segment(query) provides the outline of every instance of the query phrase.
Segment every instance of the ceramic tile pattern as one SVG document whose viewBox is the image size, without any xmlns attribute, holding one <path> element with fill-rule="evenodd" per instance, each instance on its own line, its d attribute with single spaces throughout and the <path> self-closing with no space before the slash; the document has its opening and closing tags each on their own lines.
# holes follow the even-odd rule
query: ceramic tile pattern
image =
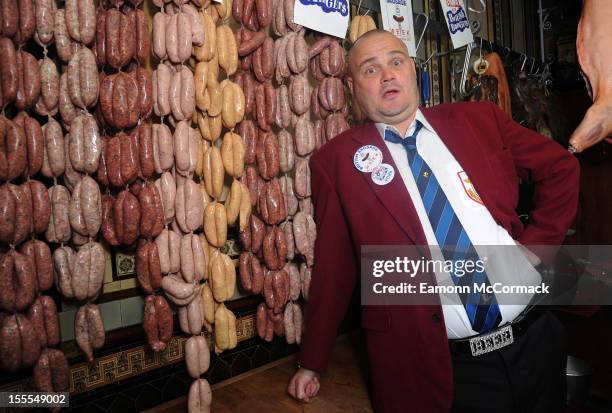
<svg viewBox="0 0 612 413">
<path fill-rule="evenodd" d="M 151 408 L 166 402 L 186 395 L 192 380 L 187 374 L 181 354 L 175 362 L 147 371 L 143 360 L 135 359 L 130 367 L 141 373 L 122 380 L 117 371 L 104 362 L 97 363 L 98 368 L 73 370 L 72 378 L 75 385 L 74 392 L 70 400 L 70 407 L 61 411 L 66 413 L 89 412 L 108 412 L 129 413 Z M 210 371 L 203 376 L 213 384 L 221 380 L 243 373 L 255 365 L 250 358 L 255 355 L 268 354 L 267 363 L 294 353 L 298 348 L 286 344 L 283 338 L 278 338 L 272 343 L 265 343 L 255 337 L 242 342 L 235 350 L 212 357 Z M 114 379 L 114 383 L 102 385 Z M 84 391 L 86 387 L 92 390 Z M 260 348 L 266 349 L 261 353 Z M 45 410 L 31 410 L 36 412 Z"/>
<path fill-rule="evenodd" d="M 70 413 L 81 412 L 136 412 L 185 395 L 192 380 L 188 375 L 184 363 L 184 345 L 188 335 L 173 336 L 168 348 L 164 352 L 156 354 L 148 349 L 146 345 L 135 346 L 97 358 L 92 366 L 82 363 L 71 366 L 70 407 L 61 411 Z M 238 318 L 237 329 L 239 343 L 236 349 L 217 356 L 212 354 L 210 370 L 203 376 L 213 384 L 242 373 L 252 368 L 286 356 L 297 351 L 296 345 L 287 345 L 284 338 L 278 338 L 271 343 L 266 343 L 255 337 L 254 314 L 250 313 Z M 0 391 L 27 391 L 32 389 L 31 377 L 24 373 L 21 381 L 0 386 Z M 211 335 L 205 334 L 210 346 L 212 342 Z M 13 411 L 0 408 L 0 413 Z"/>
<path fill-rule="evenodd" d="M 108 346 L 103 352 L 99 352 L 94 364 L 79 363 L 71 365 L 71 388 L 70 407 L 61 411 L 70 413 L 79 412 L 125 412 L 138 411 L 156 406 L 179 396 L 186 395 L 191 382 L 184 364 L 184 346 L 187 336 L 181 334 L 173 337 L 166 351 L 156 354 L 149 350 L 147 345 L 141 341 L 121 346 Z M 236 311 L 238 344 L 237 348 L 217 356 L 212 353 L 210 370 L 203 376 L 213 384 L 294 353 L 299 349 L 294 345 L 287 345 L 284 337 L 276 338 L 272 343 L 266 343 L 255 336 L 255 309 Z M 23 370 L 16 374 L 13 382 L 0 384 L 0 391 L 31 391 L 33 387 L 31 380 L 31 371 Z M 355 329 L 359 323 L 357 317 L 348 317 L 340 327 L 341 333 Z M 71 339 L 74 310 L 67 306 L 71 310 L 59 316 L 66 318 L 64 325 L 70 327 Z M 212 341 L 210 335 L 206 335 L 210 347 Z M 38 409 L 29 411 L 40 412 L 47 410 Z M 0 413 L 9 411 L 0 408 Z M 115 407 L 122 410 L 110 410 Z"/>
</svg>

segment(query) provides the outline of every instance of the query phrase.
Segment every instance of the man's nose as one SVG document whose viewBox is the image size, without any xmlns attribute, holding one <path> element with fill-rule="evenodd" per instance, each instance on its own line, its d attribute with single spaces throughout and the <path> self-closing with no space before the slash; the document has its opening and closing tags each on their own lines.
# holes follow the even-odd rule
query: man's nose
<svg viewBox="0 0 612 413">
<path fill-rule="evenodd" d="M 395 75 L 393 71 L 388 69 L 383 69 L 381 79 L 381 83 L 385 83 L 394 79 L 395 77 Z"/>
</svg>

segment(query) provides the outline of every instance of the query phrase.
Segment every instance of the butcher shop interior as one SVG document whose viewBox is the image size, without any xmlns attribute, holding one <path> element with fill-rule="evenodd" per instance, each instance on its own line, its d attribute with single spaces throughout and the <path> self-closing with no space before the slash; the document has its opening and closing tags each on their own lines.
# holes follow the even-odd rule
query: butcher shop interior
<svg viewBox="0 0 612 413">
<path fill-rule="evenodd" d="M 543 136 L 580 164 L 579 189 L 577 211 L 561 242 L 562 246 L 612 246 L 612 160 L 612 90 L 612 0 L 357 0 L 330 2 L 299 0 L 0 0 L 0 412 L 62 411 L 67 413 L 272 412 L 412 412 L 411 399 L 391 410 L 373 402 L 366 334 L 385 334 L 369 331 L 358 282 L 332 343 L 327 370 L 305 388 L 308 400 L 296 400 L 290 392 L 302 344 L 318 343 L 307 328 L 328 320 L 308 318 L 310 283 L 316 301 L 326 294 L 321 279 L 332 276 L 316 269 L 321 249 L 340 249 L 333 234 L 326 240 L 318 238 L 328 203 L 317 203 L 323 179 L 316 179 L 311 158 L 350 128 L 370 122 L 350 90 L 349 50 L 367 32 L 381 28 L 398 36 L 414 59 L 419 106 L 424 111 L 453 102 L 490 102 L 516 123 Z M 598 297 L 575 304 L 545 306 L 566 329 L 565 410 L 536 410 L 554 413 L 612 413 L 612 307 Z M 516 179 L 516 214 L 525 227 L 537 221 L 538 179 Z M 567 264 L 609 289 L 612 262 L 609 254 L 602 260 L 577 259 Z M 329 172 L 338 168 L 330 162 L 322 167 Z M 326 219 L 328 228 L 343 223 Z"/>
</svg>

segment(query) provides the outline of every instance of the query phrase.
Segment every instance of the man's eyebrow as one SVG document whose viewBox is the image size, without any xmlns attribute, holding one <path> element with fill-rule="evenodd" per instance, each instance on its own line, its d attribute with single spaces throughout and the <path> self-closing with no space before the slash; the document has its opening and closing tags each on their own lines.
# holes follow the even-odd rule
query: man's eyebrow
<svg viewBox="0 0 612 413">
<path fill-rule="evenodd" d="M 378 57 L 374 56 L 369 58 L 361 62 L 358 66 L 360 68 L 365 65 L 375 60 Z"/>
<path fill-rule="evenodd" d="M 387 53 L 388 56 L 391 56 L 399 54 L 404 56 L 408 56 L 408 55 L 405 50 L 399 49 L 395 49 L 388 52 Z M 361 62 L 358 66 L 360 68 L 365 65 L 377 59 L 377 57 L 373 56 Z"/>
<path fill-rule="evenodd" d="M 408 56 L 407 52 L 404 50 L 400 49 L 396 49 L 386 53 L 389 55 L 402 54 L 400 55 Z"/>
</svg>

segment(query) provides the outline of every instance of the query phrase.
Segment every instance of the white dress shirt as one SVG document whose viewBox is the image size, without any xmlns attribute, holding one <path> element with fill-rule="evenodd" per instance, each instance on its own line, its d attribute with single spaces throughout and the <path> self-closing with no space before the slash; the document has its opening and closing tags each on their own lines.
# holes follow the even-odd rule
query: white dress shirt
<svg viewBox="0 0 612 413">
<path fill-rule="evenodd" d="M 423 124 L 417 138 L 417 151 L 430 167 L 477 251 L 479 246 L 516 246 L 516 242 L 502 226 L 498 225 L 482 202 L 467 175 L 424 116 L 418 109 L 415 118 Z M 486 265 L 486 271 L 491 283 L 495 281 L 512 280 L 517 285 L 517 276 L 521 285 L 539 285 L 541 277 L 518 248 L 503 248 L 504 257 L 500 259 L 488 259 Z M 423 204 L 421 196 L 408 163 L 406 151 L 402 145 L 385 141 L 395 164 L 412 200 L 425 234 L 428 244 L 432 246 L 439 245 Z M 442 305 L 448 338 L 463 338 L 478 334 L 472 328 L 463 305 L 451 304 Z M 512 321 L 526 306 L 527 299 L 524 304 L 501 304 L 500 309 L 502 317 L 501 325 Z M 397 132 L 393 127 L 382 123 L 375 124 L 383 139 L 386 128 L 390 128 Z M 417 123 L 413 122 L 404 137 L 410 136 L 414 131 Z M 444 280 L 448 281 L 449 274 L 436 274 L 438 281 Z M 433 251 L 433 259 L 444 259 Z M 491 254 L 491 248 L 487 248 L 487 255 Z M 517 266 L 522 269 L 517 272 Z M 508 250 L 515 250 L 514 254 Z"/>
</svg>

